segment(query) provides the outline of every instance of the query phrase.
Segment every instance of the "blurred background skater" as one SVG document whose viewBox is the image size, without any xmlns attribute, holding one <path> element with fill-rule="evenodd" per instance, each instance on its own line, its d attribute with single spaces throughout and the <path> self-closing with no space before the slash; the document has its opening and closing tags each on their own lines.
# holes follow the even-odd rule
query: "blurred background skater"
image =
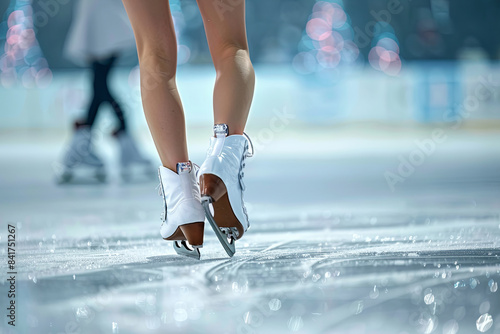
<svg viewBox="0 0 500 334">
<path fill-rule="evenodd" d="M 110 104 L 116 116 L 118 123 L 112 135 L 116 140 L 120 154 L 120 172 L 123 179 L 128 181 L 133 174 L 132 169 L 138 168 L 143 173 L 150 174 L 153 170 L 151 162 L 141 153 L 128 130 L 126 119 L 122 107 L 115 99 L 109 90 L 108 81 L 109 74 L 121 53 L 135 47 L 134 35 L 121 0 L 80 0 L 75 6 L 72 24 L 67 37 L 63 55 L 79 66 L 91 66 L 93 74 L 92 84 L 93 96 L 89 103 L 86 115 L 74 123 L 74 132 L 71 142 L 64 155 L 61 170 L 57 173 L 59 182 L 63 183 L 69 181 L 73 178 L 75 169 L 90 169 L 97 180 L 103 182 L 106 178 L 105 165 L 103 159 L 96 154 L 92 141 L 92 129 L 101 106 L 105 102 Z"/>
</svg>

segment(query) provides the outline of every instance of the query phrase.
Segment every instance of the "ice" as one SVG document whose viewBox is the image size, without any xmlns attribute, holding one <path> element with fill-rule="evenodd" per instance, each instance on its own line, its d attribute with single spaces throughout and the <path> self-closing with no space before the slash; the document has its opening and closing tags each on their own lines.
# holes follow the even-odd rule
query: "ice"
<svg viewBox="0 0 500 334">
<path fill-rule="evenodd" d="M 281 301 L 279 299 L 275 298 L 274 298 L 269 301 L 269 309 L 273 311 L 278 311 L 281 307 Z"/>
<path fill-rule="evenodd" d="M 85 306 L 83 307 L 81 307 L 77 308 L 76 313 L 76 317 L 78 321 L 83 320 L 85 320 L 89 318 L 89 313 L 90 313 L 89 309 Z"/>
<path fill-rule="evenodd" d="M 456 320 L 453 319 L 448 321 L 443 325 L 443 334 L 455 334 L 458 332 L 459 328 L 459 326 Z"/>
<path fill-rule="evenodd" d="M 487 313 L 486 313 L 484 314 L 483 314 L 477 319 L 476 324 L 477 330 L 481 332 L 485 332 L 489 330 L 492 326 L 493 324 L 493 320 L 491 315 Z"/>
<path fill-rule="evenodd" d="M 425 304 L 427 304 L 428 305 L 433 303 L 434 301 L 434 295 L 431 293 L 429 293 L 424 296 L 424 300 Z"/>
<path fill-rule="evenodd" d="M 490 291 L 493 293 L 497 291 L 498 287 L 498 283 L 493 280 L 491 280 L 488 282 L 489 288 L 490 286 Z"/>
<path fill-rule="evenodd" d="M 119 333 L 119 328 L 117 323 L 113 322 L 112 323 L 112 332 L 113 334 L 118 333 Z"/>
<path fill-rule="evenodd" d="M 58 146 L 48 139 L 36 147 L 14 140 L 0 146 L 2 161 L 0 177 L 1 186 L 0 201 L 2 227 L 11 222 L 18 225 L 18 333 L 65 333 L 66 328 L 82 333 L 270 333 L 434 333 L 453 334 L 478 332 L 499 333 L 500 301 L 498 287 L 500 276 L 500 201 L 500 149 L 487 143 L 498 142 L 499 136 L 459 134 L 453 137 L 393 193 L 387 186 L 382 174 L 398 160 L 393 150 L 407 140 L 411 148 L 412 137 L 376 144 L 373 138 L 357 140 L 356 154 L 347 149 L 333 152 L 329 143 L 314 147 L 314 152 L 297 150 L 288 155 L 282 152 L 290 141 L 283 132 L 272 144 L 249 161 L 245 175 L 252 228 L 236 246 L 238 253 L 230 260 L 209 228 L 200 261 L 179 257 L 159 235 L 161 204 L 155 192 L 157 181 L 125 184 L 117 177 L 104 185 L 84 184 L 57 186 L 53 183 L 50 164 L 57 158 Z M 193 150 L 193 160 L 199 161 L 204 152 Z M 191 142 L 196 147 L 205 145 L 196 136 Z M 37 161 L 37 173 L 32 172 L 31 161 Z M 6 249 L 6 237 L 2 235 L 0 247 Z M 2 323 L 1 334 L 10 332 Z M 349 143 L 340 138 L 337 143 Z"/>
<path fill-rule="evenodd" d="M 484 301 L 484 303 L 483 301 L 479 307 L 479 313 L 486 313 L 488 312 L 490 308 L 490 304 L 489 301 Z"/>
<path fill-rule="evenodd" d="M 379 297 L 379 290 L 378 290 L 376 285 L 374 285 L 373 289 L 370 293 L 369 296 L 371 299 L 375 299 Z"/>
<path fill-rule="evenodd" d="M 289 319 L 288 323 L 288 327 L 292 332 L 296 332 L 303 328 L 303 321 L 301 316 L 293 316 Z"/>
</svg>

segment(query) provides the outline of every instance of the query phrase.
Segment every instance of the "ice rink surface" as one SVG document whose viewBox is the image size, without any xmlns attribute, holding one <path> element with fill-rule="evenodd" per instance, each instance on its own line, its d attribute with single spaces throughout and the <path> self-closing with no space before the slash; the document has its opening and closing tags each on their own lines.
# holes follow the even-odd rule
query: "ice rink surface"
<svg viewBox="0 0 500 334">
<path fill-rule="evenodd" d="M 236 245 L 237 253 L 232 259 L 228 258 L 207 224 L 201 261 L 179 257 L 159 235 L 161 202 L 156 192 L 157 179 L 124 183 L 112 172 L 113 162 L 109 165 L 110 177 L 105 185 L 82 181 L 77 184 L 58 186 L 53 181 L 53 169 L 61 151 L 61 137 L 56 135 L 29 135 L 3 133 L 0 146 L 0 203 L 2 274 L 6 273 L 6 231 L 8 222 L 17 226 L 17 320 L 15 332 L 3 318 L 0 333 L 243 333 L 389 333 L 500 333 L 500 148 L 498 131 L 446 130 L 447 140 L 420 156 L 415 140 L 426 141 L 433 128 L 410 132 L 380 129 L 373 135 L 359 135 L 366 132 L 331 128 L 312 131 L 283 132 L 267 141 L 262 141 L 255 157 L 248 162 L 245 181 L 251 229 Z M 192 159 L 200 164 L 207 141 L 196 134 L 190 142 Z M 417 162 L 400 175 L 397 168 L 411 156 Z M 386 179 L 388 170 L 401 177 L 392 190 Z M 2 276 L 1 309 L 5 309 L 6 279 Z M 103 150 L 113 151 L 110 143 L 103 143 Z"/>
</svg>

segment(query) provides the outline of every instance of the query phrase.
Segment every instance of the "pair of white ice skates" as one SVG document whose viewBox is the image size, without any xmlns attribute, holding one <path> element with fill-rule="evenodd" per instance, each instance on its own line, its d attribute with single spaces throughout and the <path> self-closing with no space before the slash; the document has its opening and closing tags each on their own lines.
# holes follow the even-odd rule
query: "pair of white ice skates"
<svg viewBox="0 0 500 334">
<path fill-rule="evenodd" d="M 205 216 L 228 255 L 232 257 L 235 252 L 235 241 L 243 236 L 249 226 L 248 218 L 243 198 L 243 193 L 245 186 L 243 182 L 245 162 L 246 158 L 253 156 L 253 150 L 248 150 L 251 143 L 246 135 L 229 135 L 227 124 L 216 124 L 214 128 L 214 135 L 211 139 L 206 159 L 198 171 L 190 162 L 177 163 L 177 173 L 163 166 L 159 167 L 160 190 L 164 203 L 163 223 L 160 232 L 164 240 L 174 240 L 174 250 L 179 254 L 199 259 L 203 241 Z"/>
</svg>

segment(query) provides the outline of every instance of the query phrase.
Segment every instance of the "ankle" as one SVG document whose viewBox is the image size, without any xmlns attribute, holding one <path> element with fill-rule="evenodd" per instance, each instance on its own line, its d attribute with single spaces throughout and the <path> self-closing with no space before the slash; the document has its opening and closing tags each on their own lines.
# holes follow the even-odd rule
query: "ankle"
<svg viewBox="0 0 500 334">
<path fill-rule="evenodd" d="M 242 126 L 235 124 L 230 124 L 229 122 L 221 121 L 216 121 L 214 124 L 214 131 L 215 133 L 225 131 L 227 134 L 227 136 L 234 135 L 243 135 L 244 131 L 244 126 Z"/>
<path fill-rule="evenodd" d="M 180 174 L 181 170 L 183 172 L 189 172 L 193 169 L 192 164 L 190 160 L 186 160 L 185 162 L 171 163 L 163 163 L 162 166 L 167 169 L 168 169 L 177 174 Z"/>
</svg>

